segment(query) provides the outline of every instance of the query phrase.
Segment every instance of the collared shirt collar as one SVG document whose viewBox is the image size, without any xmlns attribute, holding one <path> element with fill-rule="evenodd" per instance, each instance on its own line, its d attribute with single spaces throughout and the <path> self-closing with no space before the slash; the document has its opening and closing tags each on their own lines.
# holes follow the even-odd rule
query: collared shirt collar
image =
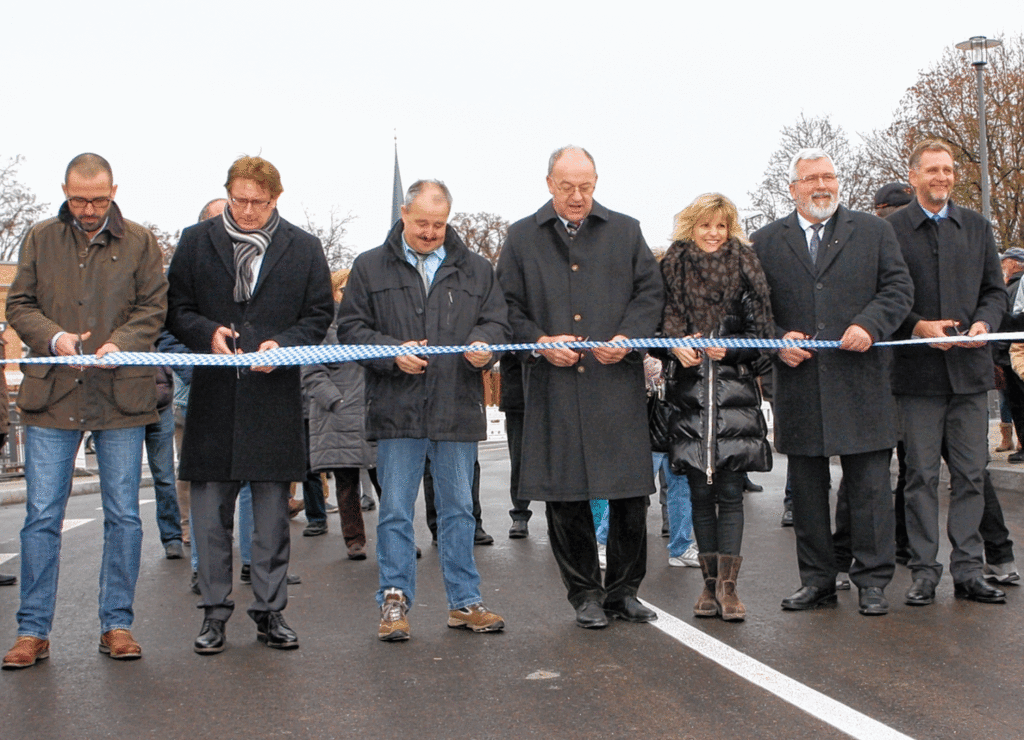
<svg viewBox="0 0 1024 740">
<path fill-rule="evenodd" d="M 125 234 L 124 219 L 116 202 L 112 202 L 110 206 L 104 223 L 93 238 L 91 243 L 97 242 L 105 231 L 115 238 L 123 238 Z M 71 212 L 66 200 L 58 211 L 58 220 L 81 231 L 80 227 Z"/>
<path fill-rule="evenodd" d="M 437 270 L 443 262 L 447 254 L 444 243 L 425 257 L 425 267 L 429 279 L 432 282 Z M 401 238 L 404 254 L 407 262 L 414 267 L 417 267 L 419 259 L 417 255 L 421 254 L 411 248 L 406 241 L 403 233 Z"/>
<path fill-rule="evenodd" d="M 797 211 L 797 217 L 799 225 L 804 232 L 806 241 L 810 244 L 811 235 L 813 234 L 812 228 L 813 224 Z M 835 217 L 835 213 L 824 221 L 820 222 L 822 228 L 819 234 L 819 239 L 821 238 L 829 222 Z"/>
<path fill-rule="evenodd" d="M 947 200 L 940 211 L 936 214 L 924 208 L 920 203 L 920 201 L 916 201 L 918 206 L 924 213 L 927 218 L 938 221 L 950 217 L 950 201 Z"/>
</svg>

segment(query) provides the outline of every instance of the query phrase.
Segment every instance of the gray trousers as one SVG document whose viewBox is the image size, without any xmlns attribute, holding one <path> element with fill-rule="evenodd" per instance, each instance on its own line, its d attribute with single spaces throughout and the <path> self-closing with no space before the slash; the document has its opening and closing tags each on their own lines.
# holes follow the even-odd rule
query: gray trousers
<svg viewBox="0 0 1024 740">
<path fill-rule="evenodd" d="M 909 564 L 914 580 L 923 579 L 937 585 L 942 573 L 942 566 L 937 560 L 939 544 L 939 478 L 942 441 L 946 438 L 952 490 L 948 509 L 947 534 L 952 547 L 949 569 L 955 583 L 960 583 L 982 575 L 983 559 L 983 542 L 979 529 L 984 509 L 984 472 L 988 459 L 988 430 L 987 393 L 935 396 L 897 396 L 903 429 L 907 469 L 905 496 L 906 524 L 912 556 Z"/>
<path fill-rule="evenodd" d="M 191 482 L 191 510 L 193 522 L 193 545 L 198 555 L 198 582 L 202 597 L 200 605 L 205 611 L 205 618 L 227 620 L 234 609 L 234 603 L 230 598 L 232 587 L 232 535 L 235 505 L 241 482 Z M 290 535 L 288 509 L 291 482 L 268 482 L 252 481 L 251 485 L 253 500 L 253 530 L 251 575 L 254 600 L 247 613 L 254 619 L 267 612 L 283 610 L 287 604 L 287 575 L 290 552 Z"/>
</svg>

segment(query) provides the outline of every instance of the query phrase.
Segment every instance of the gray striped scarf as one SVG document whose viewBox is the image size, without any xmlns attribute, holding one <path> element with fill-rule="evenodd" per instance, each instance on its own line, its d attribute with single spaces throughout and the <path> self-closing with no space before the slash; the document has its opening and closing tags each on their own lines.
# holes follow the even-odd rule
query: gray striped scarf
<svg viewBox="0 0 1024 740">
<path fill-rule="evenodd" d="M 230 208 L 225 208 L 222 215 L 225 228 L 234 246 L 235 285 L 233 297 L 236 302 L 243 303 L 251 299 L 254 284 L 253 265 L 254 261 L 265 253 L 280 222 L 280 217 L 276 207 L 264 227 L 250 231 L 240 228 L 230 214 Z"/>
</svg>

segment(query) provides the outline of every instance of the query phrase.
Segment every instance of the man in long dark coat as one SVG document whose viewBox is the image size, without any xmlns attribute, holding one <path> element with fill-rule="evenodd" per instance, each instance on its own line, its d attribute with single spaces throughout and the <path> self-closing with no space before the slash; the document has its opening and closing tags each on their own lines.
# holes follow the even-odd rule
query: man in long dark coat
<svg viewBox="0 0 1024 740">
<path fill-rule="evenodd" d="M 519 493 L 521 499 L 545 501 L 550 542 L 579 625 L 586 628 L 606 627 L 609 615 L 644 623 L 657 617 L 635 598 L 646 571 L 646 497 L 654 492 L 641 354 L 626 348 L 601 348 L 582 353 L 562 348 L 540 350 L 525 361 L 524 381 L 526 402 Z M 499 262 L 498 275 L 509 309 L 515 342 L 611 341 L 652 336 L 659 322 L 664 299 L 660 273 L 635 219 L 610 211 L 592 200 L 597 177 L 593 158 L 583 149 L 565 146 L 550 157 L 547 182 L 552 198 L 537 213 L 511 225 Z M 611 511 L 606 575 L 602 584 L 589 500 L 608 499 Z"/>
<path fill-rule="evenodd" d="M 802 588 L 782 602 L 783 609 L 802 610 L 836 602 L 836 561 L 832 539 L 829 497 L 829 456 L 840 456 L 850 507 L 850 523 L 853 557 L 850 576 L 859 589 L 859 611 L 866 615 L 884 615 L 889 609 L 883 593 L 895 570 L 894 521 L 889 468 L 891 449 L 896 443 L 896 408 L 890 389 L 888 356 L 871 345 L 892 335 L 909 311 L 914 289 L 890 225 L 875 216 L 848 210 L 839 205 L 839 184 L 831 157 L 820 149 L 804 149 L 795 155 L 790 166 L 790 191 L 797 209 L 750 236 L 770 285 L 777 336 L 790 339 L 840 340 L 842 351 L 830 349 L 813 353 L 795 347 L 779 351 L 776 363 L 775 416 L 775 447 L 787 456 L 793 492 L 793 518 Z"/>
<path fill-rule="evenodd" d="M 257 625 L 257 638 L 271 648 L 298 648 L 298 639 L 280 614 L 287 604 L 286 580 L 290 549 L 288 507 L 290 482 L 305 478 L 306 460 L 299 367 L 264 367 L 255 362 L 251 369 L 197 367 L 193 374 L 179 477 L 191 481 L 193 544 L 199 555 L 198 581 L 206 617 L 193 649 L 201 655 L 223 651 L 225 622 L 232 612 L 232 531 L 235 502 L 242 481 L 251 481 L 254 522 L 251 573 L 254 601 L 248 612 Z M 169 330 L 194 352 L 224 354 L 266 351 L 280 347 L 317 345 L 323 340 L 332 318 L 333 304 L 328 266 L 319 240 L 279 217 L 275 204 L 283 190 L 277 168 L 259 157 L 242 157 L 231 166 L 227 179 L 228 205 L 221 217 L 210 219 L 184 230 L 169 270 Z"/>
</svg>

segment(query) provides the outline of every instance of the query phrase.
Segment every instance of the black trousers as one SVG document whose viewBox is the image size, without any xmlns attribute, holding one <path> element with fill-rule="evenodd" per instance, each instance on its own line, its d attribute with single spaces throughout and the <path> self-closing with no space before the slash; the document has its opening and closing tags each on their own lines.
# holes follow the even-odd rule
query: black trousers
<svg viewBox="0 0 1024 740">
<path fill-rule="evenodd" d="M 607 567 L 603 583 L 598 558 L 596 537 L 589 501 L 547 502 L 546 509 L 549 538 L 554 556 L 567 591 L 568 601 L 576 608 L 589 599 L 602 603 L 618 603 L 628 596 L 636 596 L 641 582 L 646 574 L 647 554 L 647 536 L 646 515 L 649 500 L 647 496 L 635 497 L 609 500 L 609 530 L 607 546 Z"/>
<path fill-rule="evenodd" d="M 505 411 L 505 426 L 511 467 L 510 478 L 510 497 L 512 508 L 509 512 L 512 521 L 529 521 L 532 513 L 529 507 L 531 501 L 519 498 L 518 494 L 521 462 L 522 456 L 522 444 L 524 424 L 524 411 Z"/>
<path fill-rule="evenodd" d="M 848 502 L 850 545 L 853 561 L 849 569 L 851 580 L 860 588 L 873 586 L 884 587 L 890 582 L 895 569 L 894 517 L 889 471 L 890 449 L 840 456 Z M 789 455 L 789 469 L 793 490 L 793 509 L 799 571 L 802 585 L 833 589 L 838 569 L 831 524 L 829 497 L 829 458 Z"/>
</svg>

